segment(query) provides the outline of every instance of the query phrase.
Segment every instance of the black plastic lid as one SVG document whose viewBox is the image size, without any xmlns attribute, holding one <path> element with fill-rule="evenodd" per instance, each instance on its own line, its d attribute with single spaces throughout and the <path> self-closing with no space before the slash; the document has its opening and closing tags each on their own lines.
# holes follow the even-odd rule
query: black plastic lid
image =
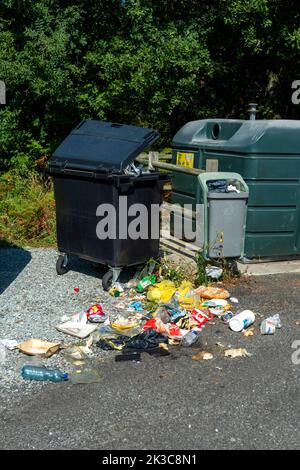
<svg viewBox="0 0 300 470">
<path fill-rule="evenodd" d="M 126 125 L 94 120 L 84 120 L 66 137 L 54 152 L 49 163 L 49 168 L 61 169 L 66 168 L 84 171 L 89 171 L 119 173 L 131 163 L 139 154 L 153 143 L 159 138 L 159 133 L 154 130 L 130 125 Z"/>
</svg>

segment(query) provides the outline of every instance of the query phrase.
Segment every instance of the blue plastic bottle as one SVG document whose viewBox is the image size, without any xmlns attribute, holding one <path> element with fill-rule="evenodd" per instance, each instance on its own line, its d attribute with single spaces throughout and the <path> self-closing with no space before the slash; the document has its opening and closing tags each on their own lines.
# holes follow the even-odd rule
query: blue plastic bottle
<svg viewBox="0 0 300 470">
<path fill-rule="evenodd" d="M 25 365 L 22 369 L 22 375 L 23 379 L 41 381 L 48 381 L 59 382 L 63 381 L 68 380 L 68 374 L 64 373 L 57 369 L 50 369 L 43 367 L 39 367 L 31 365 Z"/>
</svg>

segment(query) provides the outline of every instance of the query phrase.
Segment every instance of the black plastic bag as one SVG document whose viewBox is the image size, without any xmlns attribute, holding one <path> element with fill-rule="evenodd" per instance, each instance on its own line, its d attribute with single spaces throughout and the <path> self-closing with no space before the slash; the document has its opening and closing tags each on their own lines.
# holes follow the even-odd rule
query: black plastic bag
<svg viewBox="0 0 300 470">
<path fill-rule="evenodd" d="M 99 347 L 104 350 L 119 350 L 123 349 L 128 338 L 128 337 L 119 335 L 117 338 L 104 338 L 99 340 L 96 344 L 97 347 Z"/>
<path fill-rule="evenodd" d="M 216 181 L 211 181 L 207 182 L 208 192 L 224 193 L 228 192 L 227 189 L 227 180 L 214 180 Z"/>
<path fill-rule="evenodd" d="M 144 332 L 137 335 L 129 339 L 126 343 L 126 348 L 131 348 L 145 350 L 156 347 L 160 343 L 168 342 L 168 337 L 165 335 L 156 331 L 155 329 L 149 328 Z"/>
</svg>

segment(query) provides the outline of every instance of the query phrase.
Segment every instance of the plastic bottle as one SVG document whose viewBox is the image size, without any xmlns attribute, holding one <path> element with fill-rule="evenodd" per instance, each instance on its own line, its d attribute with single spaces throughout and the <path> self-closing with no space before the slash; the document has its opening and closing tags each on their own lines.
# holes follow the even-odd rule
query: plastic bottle
<svg viewBox="0 0 300 470">
<path fill-rule="evenodd" d="M 75 370 L 77 371 L 71 373 L 70 376 L 70 380 L 72 384 L 85 384 L 96 383 L 101 381 L 101 378 L 98 371 L 96 369 L 86 368 L 82 370 Z"/>
<path fill-rule="evenodd" d="M 181 341 L 181 345 L 185 347 L 189 347 L 197 341 L 198 337 L 198 333 L 195 329 L 191 330 L 186 334 L 184 336 Z"/>
<path fill-rule="evenodd" d="M 151 285 L 155 284 L 156 280 L 156 276 L 154 275 L 150 275 L 141 279 L 136 288 L 139 292 L 143 292 L 145 289 Z"/>
<path fill-rule="evenodd" d="M 253 312 L 249 310 L 244 310 L 232 318 L 231 318 L 229 322 L 229 326 L 233 331 L 237 332 L 241 331 L 251 325 L 255 320 L 255 316 Z"/>
<path fill-rule="evenodd" d="M 68 374 L 64 373 L 57 369 L 49 369 L 44 367 L 40 367 L 31 365 L 26 365 L 22 367 L 22 372 L 21 372 L 23 379 L 41 381 L 48 381 L 59 382 L 63 381 L 68 380 Z"/>
</svg>

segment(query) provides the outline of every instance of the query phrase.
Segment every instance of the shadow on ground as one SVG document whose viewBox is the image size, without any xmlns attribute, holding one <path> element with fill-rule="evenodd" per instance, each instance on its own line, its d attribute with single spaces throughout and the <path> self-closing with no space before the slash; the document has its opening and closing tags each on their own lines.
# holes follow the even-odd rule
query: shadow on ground
<svg viewBox="0 0 300 470">
<path fill-rule="evenodd" d="M 4 240 L 0 240 L 0 296 L 10 285 L 19 275 L 31 260 L 32 257 L 30 252 L 25 249 L 16 246 L 11 243 Z"/>
<path fill-rule="evenodd" d="M 105 265 L 93 263 L 89 261 L 73 256 L 69 256 L 68 271 L 73 271 L 89 276 L 95 277 L 101 279 L 107 271 L 108 271 L 109 267 Z M 128 267 L 124 267 L 122 270 L 118 280 L 125 283 L 132 279 L 136 272 L 138 266 L 132 266 Z"/>
</svg>

